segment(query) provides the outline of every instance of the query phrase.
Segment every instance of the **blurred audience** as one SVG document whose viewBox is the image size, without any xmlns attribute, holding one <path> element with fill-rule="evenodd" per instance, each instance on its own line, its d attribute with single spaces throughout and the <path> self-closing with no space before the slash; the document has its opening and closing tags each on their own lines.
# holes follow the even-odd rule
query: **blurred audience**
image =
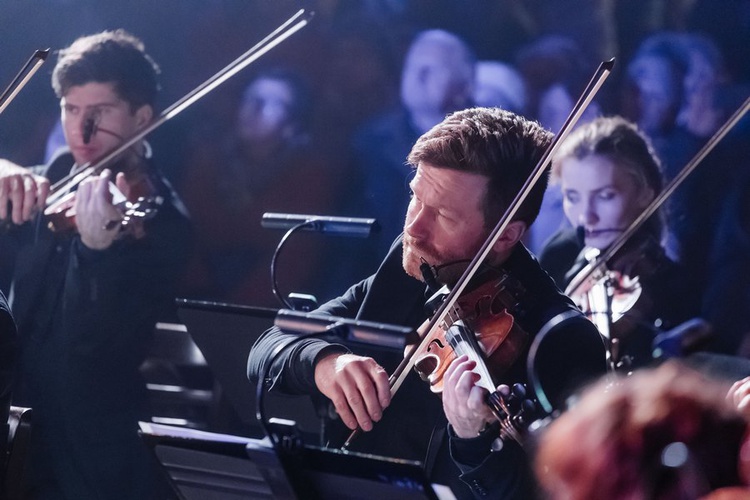
<svg viewBox="0 0 750 500">
<path fill-rule="evenodd" d="M 683 33 L 679 39 L 685 51 L 688 61 L 688 68 L 683 81 L 684 97 L 682 106 L 676 118 L 678 124 L 682 126 L 691 133 L 699 137 L 708 137 L 714 133 L 728 116 L 728 111 L 721 99 L 721 91 L 727 82 L 727 76 L 722 55 L 715 43 L 704 35 Z"/>
<path fill-rule="evenodd" d="M 712 214 L 713 234 L 707 254 L 705 288 L 702 303 L 703 316 L 714 325 L 715 330 L 723 334 L 715 339 L 714 350 L 750 358 L 750 274 L 750 170 L 747 160 L 741 162 L 729 163 L 734 171 L 722 196 L 723 201 L 719 211 Z M 750 159 L 750 150 L 747 139 L 747 130 L 738 130 L 731 138 L 723 150 L 734 156 L 739 150 Z M 746 121 L 738 127 L 746 126 L 750 123 Z M 717 162 L 721 162 L 721 150 Z"/>
<path fill-rule="evenodd" d="M 551 499 L 579 500 L 592 499 L 699 499 L 711 493 L 728 492 L 725 488 L 734 488 L 735 498 L 747 498 L 750 460 L 747 454 L 749 443 L 745 442 L 749 422 L 725 399 L 726 387 L 674 362 L 669 362 L 656 369 L 643 369 L 629 377 L 616 380 L 604 380 L 587 390 L 573 407 L 549 425 L 542 436 L 536 460 L 536 469 L 540 483 Z"/>
<path fill-rule="evenodd" d="M 498 61 L 478 61 L 475 68 L 475 83 L 473 97 L 474 105 L 485 107 L 496 107 L 523 115 L 526 107 L 526 94 L 525 83 L 519 71 L 509 64 Z"/>
<path fill-rule="evenodd" d="M 372 262 L 376 263 L 383 257 L 403 226 L 403 216 L 409 201 L 408 181 L 411 170 L 406 164 L 406 157 L 417 138 L 442 120 L 448 113 L 471 106 L 474 81 L 475 57 L 470 47 L 456 35 L 442 30 L 429 30 L 418 33 L 410 45 L 402 68 L 400 90 L 400 106 L 385 113 L 364 124 L 353 139 L 353 154 L 354 168 L 362 183 L 361 190 L 352 193 L 352 214 L 377 218 L 382 228 L 373 250 Z"/>
<path fill-rule="evenodd" d="M 541 123 L 543 127 L 555 133 L 559 132 L 597 66 L 598 61 L 587 61 L 582 55 L 581 49 L 572 39 L 557 35 L 542 36 L 536 41 L 521 48 L 517 56 L 518 65 L 527 84 L 528 96 L 527 115 Z M 568 227 L 562 209 L 562 195 L 558 186 L 550 184 L 547 189 L 538 218 L 526 234 L 524 241 L 531 251 L 538 254 L 548 239 L 562 227 Z M 589 105 L 579 120 L 579 124 L 586 123 L 602 113 L 596 98 Z"/>
<path fill-rule="evenodd" d="M 333 177 L 320 155 L 312 152 L 309 124 L 312 100 L 306 83 L 297 74 L 285 69 L 272 69 L 253 78 L 242 94 L 230 137 L 205 137 L 191 155 L 181 189 L 196 229 L 196 249 L 184 285 L 185 293 L 190 296 L 264 306 L 279 306 L 272 293 L 270 270 L 271 256 L 284 233 L 261 229 L 262 214 L 266 212 L 315 214 L 330 201 L 334 191 Z M 281 292 L 309 292 L 315 283 L 322 253 L 320 236 L 304 233 L 295 236 L 287 245 L 278 265 Z"/>
<path fill-rule="evenodd" d="M 743 202 L 738 193 L 748 177 L 744 174 L 750 153 L 747 122 L 741 122 L 685 180 L 666 203 L 667 224 L 666 249 L 668 255 L 689 270 L 689 288 L 702 302 L 701 315 L 712 323 L 719 333 L 709 349 L 730 354 L 736 353 L 745 332 L 743 312 L 750 304 L 747 280 L 738 278 L 746 273 L 749 264 L 742 258 L 737 258 L 739 249 L 743 248 L 744 230 L 736 215 L 742 213 Z M 633 117 L 650 137 L 662 161 L 666 180 L 671 180 L 679 174 L 738 104 L 724 66 L 722 54 L 709 38 L 694 34 L 670 32 L 657 32 L 644 39 L 628 68 L 631 90 L 638 89 L 634 95 L 625 93 L 625 103 L 635 103 L 636 107 L 624 107 L 625 112 L 634 113 Z"/>
<path fill-rule="evenodd" d="M 666 153 L 667 143 L 675 127 L 677 115 L 682 106 L 684 90 L 683 80 L 687 71 L 687 61 L 679 47 L 661 35 L 653 35 L 645 40 L 627 66 L 621 104 L 621 110 L 624 116 L 635 123 L 650 138 L 663 161 L 668 161 Z"/>
</svg>

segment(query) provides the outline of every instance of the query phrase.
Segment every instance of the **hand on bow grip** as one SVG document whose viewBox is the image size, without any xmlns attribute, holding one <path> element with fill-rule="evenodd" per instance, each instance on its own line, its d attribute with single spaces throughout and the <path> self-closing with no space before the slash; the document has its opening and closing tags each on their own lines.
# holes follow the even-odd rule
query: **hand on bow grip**
<svg viewBox="0 0 750 500">
<path fill-rule="evenodd" d="M 316 385 L 321 392 L 332 401 L 343 423 L 352 430 L 359 428 L 365 431 L 373 429 L 373 423 L 380 420 L 384 410 L 390 403 L 391 397 L 388 376 L 385 370 L 372 358 L 348 354 L 337 353 L 323 357 L 316 363 L 314 375 Z"/>
<path fill-rule="evenodd" d="M 50 189 L 50 183 L 45 177 L 34 174 L 28 169 L 17 165 L 9 161 L 0 159 L 0 221 L 19 225 L 33 218 L 39 210 L 43 209 Z"/>
</svg>

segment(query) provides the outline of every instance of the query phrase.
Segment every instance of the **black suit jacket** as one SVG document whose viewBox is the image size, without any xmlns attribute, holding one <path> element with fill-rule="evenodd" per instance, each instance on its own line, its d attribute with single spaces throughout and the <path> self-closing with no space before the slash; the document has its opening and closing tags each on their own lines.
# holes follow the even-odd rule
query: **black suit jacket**
<svg viewBox="0 0 750 500">
<path fill-rule="evenodd" d="M 34 470 L 31 481 L 42 491 L 49 486 L 56 496 L 71 498 L 146 498 L 148 457 L 137 435 L 137 421 L 149 417 L 145 386 L 138 370 L 149 348 L 155 324 L 160 314 L 172 306 L 176 281 L 186 261 L 190 237 L 189 223 L 176 198 L 164 184 L 161 193 L 166 199 L 154 218 L 145 222 L 145 237 L 138 239 L 127 237 L 117 240 L 110 248 L 100 251 L 87 249 L 76 234 L 58 234 L 49 230 L 43 215 L 19 228 L 15 234 L 19 248 L 12 284 L 11 303 L 17 323 L 21 347 L 20 369 L 14 399 L 17 404 L 34 408 L 35 447 L 31 450 Z M 54 182 L 68 173 L 73 163 L 72 154 L 63 150 L 41 173 Z"/>
<path fill-rule="evenodd" d="M 5 454 L 8 430 L 7 424 L 11 399 L 11 391 L 17 351 L 16 338 L 16 327 L 5 297 L 0 291 L 0 465 L 4 462 L 2 458 Z"/>
<path fill-rule="evenodd" d="M 456 463 L 449 463 L 447 442 L 444 438 L 445 420 L 440 400 L 415 373 L 411 373 L 371 432 L 365 433 L 353 443 L 351 450 L 387 456 L 425 461 L 436 481 L 450 484 L 459 497 L 467 495 L 457 484 L 460 477 L 471 486 L 473 494 L 525 498 L 529 481 L 517 478 L 530 478 L 530 470 L 520 447 L 510 446 L 494 455 L 510 456 L 504 469 L 497 469 L 495 460 L 486 460 L 491 451 L 481 443 L 479 453 L 473 453 L 471 443 L 461 443 L 454 456 Z M 533 363 L 547 398 L 559 406 L 567 394 L 584 382 L 596 377 L 605 371 L 604 349 L 598 332 L 557 289 L 535 260 L 521 244 L 503 267 L 525 286 L 528 292 L 514 315 L 516 322 L 533 338 L 540 331 L 547 331 Z M 428 317 L 424 309 L 426 285 L 404 273 L 401 263 L 401 245 L 398 239 L 375 275 L 353 286 L 342 296 L 323 305 L 317 312 L 339 316 L 417 327 Z M 252 381 L 268 373 L 267 381 L 275 390 L 295 394 L 315 394 L 314 365 L 319 355 L 334 351 L 348 351 L 349 347 L 320 339 L 306 339 L 295 342 L 294 335 L 272 328 L 261 336 L 251 350 L 248 366 L 248 375 Z M 527 354 L 530 343 L 523 355 L 510 367 L 499 383 L 527 382 Z M 402 352 L 375 357 L 390 373 L 400 360 Z M 274 354 L 287 342 L 292 345 L 273 359 Z M 333 446 L 342 444 L 333 440 Z"/>
</svg>

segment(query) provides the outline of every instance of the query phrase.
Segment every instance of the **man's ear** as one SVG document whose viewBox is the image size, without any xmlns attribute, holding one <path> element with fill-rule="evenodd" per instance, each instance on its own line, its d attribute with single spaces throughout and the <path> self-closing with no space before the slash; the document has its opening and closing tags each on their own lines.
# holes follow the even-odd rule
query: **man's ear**
<svg viewBox="0 0 750 500">
<path fill-rule="evenodd" d="M 145 104 L 138 108 L 135 113 L 137 128 L 140 129 L 144 127 L 150 123 L 153 117 L 154 111 L 151 105 Z"/>
<path fill-rule="evenodd" d="M 512 221 L 507 226 L 493 247 L 493 250 L 499 253 L 503 253 L 506 252 L 512 248 L 521 240 L 527 229 L 526 223 L 522 221 Z"/>
</svg>

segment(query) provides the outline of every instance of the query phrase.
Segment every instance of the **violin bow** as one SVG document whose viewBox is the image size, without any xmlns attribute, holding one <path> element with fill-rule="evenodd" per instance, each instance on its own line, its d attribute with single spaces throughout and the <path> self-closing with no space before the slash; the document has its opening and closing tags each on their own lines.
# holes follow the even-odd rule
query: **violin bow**
<svg viewBox="0 0 750 500">
<path fill-rule="evenodd" d="M 390 391 L 392 398 L 404 381 L 415 362 L 414 354 L 426 346 L 421 345 L 430 341 L 430 333 L 440 322 L 444 321 L 447 313 L 454 309 L 456 302 L 491 250 L 535 185 L 544 173 L 549 163 L 561 144 L 578 121 L 610 73 L 614 64 L 614 58 L 600 64 L 587 86 L 558 133 L 553 139 L 522 187 L 480 249 L 434 315 L 428 324 L 427 333 L 421 342 L 412 346 L 406 354 L 403 360 L 389 378 Z M 354 430 L 341 448 L 346 449 L 359 432 Z"/>
<path fill-rule="evenodd" d="M 300 9 L 290 18 L 259 42 L 211 77 L 162 112 L 158 118 L 126 140 L 94 164 L 87 163 L 76 173 L 63 178 L 52 186 L 47 201 L 47 206 L 53 205 L 70 190 L 91 175 L 101 171 L 104 167 L 122 154 L 126 150 L 140 141 L 147 135 L 174 117 L 199 100 L 220 85 L 308 24 L 314 13 Z"/>
<path fill-rule="evenodd" d="M 48 56 L 50 49 L 36 50 L 9 85 L 0 96 L 0 115 L 10 103 L 36 72 Z"/>
<path fill-rule="evenodd" d="M 569 284 L 565 291 L 568 296 L 577 293 L 579 288 L 598 270 L 616 254 L 624 245 L 663 204 L 703 160 L 742 118 L 750 108 L 750 96 L 745 101 L 716 132 L 681 171 L 671 180 L 663 190 L 630 225 L 605 251 L 600 253 L 585 266 L 579 272 Z"/>
</svg>

